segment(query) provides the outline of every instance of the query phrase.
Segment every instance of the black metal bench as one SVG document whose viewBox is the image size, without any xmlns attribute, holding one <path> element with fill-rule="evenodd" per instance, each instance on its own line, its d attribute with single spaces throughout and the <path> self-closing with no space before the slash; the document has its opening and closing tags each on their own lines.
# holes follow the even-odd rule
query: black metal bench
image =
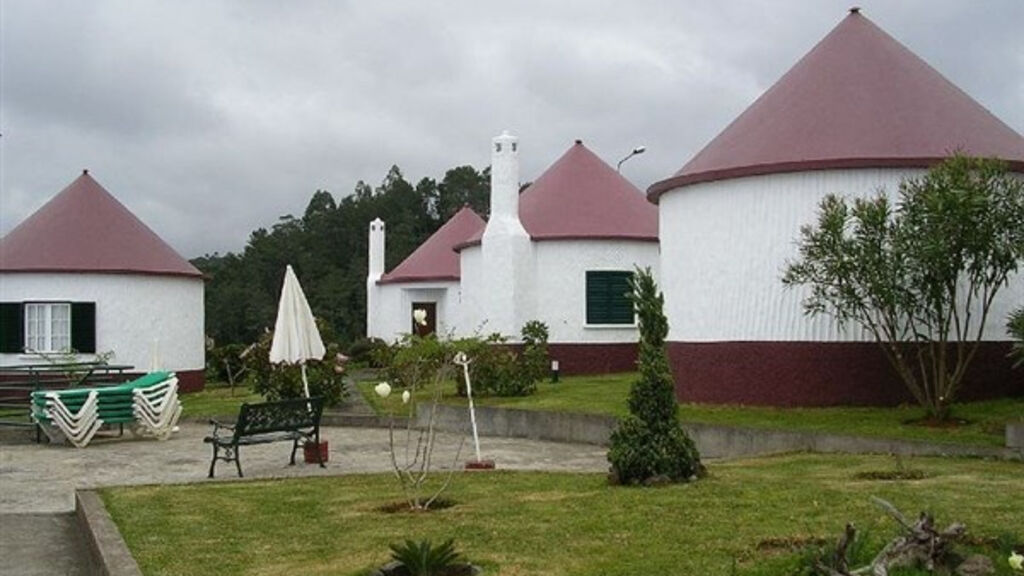
<svg viewBox="0 0 1024 576">
<path fill-rule="evenodd" d="M 308 441 L 319 443 L 319 431 L 323 405 L 323 397 L 314 397 L 255 404 L 242 404 L 237 422 L 233 426 L 210 420 L 214 427 L 212 435 L 204 438 L 204 442 L 212 444 L 213 454 L 208 476 L 212 479 L 217 460 L 235 461 L 239 477 L 243 477 L 239 456 L 239 446 L 291 440 L 293 444 L 290 465 L 295 465 L 295 454 L 301 443 Z M 319 463 L 321 467 L 325 466 L 317 449 Z M 222 434 L 222 430 L 232 431 L 230 435 Z"/>
</svg>

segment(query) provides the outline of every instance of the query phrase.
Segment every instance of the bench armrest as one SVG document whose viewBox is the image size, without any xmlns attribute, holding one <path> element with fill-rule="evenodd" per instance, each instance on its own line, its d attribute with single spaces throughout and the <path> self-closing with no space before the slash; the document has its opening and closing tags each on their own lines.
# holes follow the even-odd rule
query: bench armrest
<svg viewBox="0 0 1024 576">
<path fill-rule="evenodd" d="M 210 419 L 209 423 L 214 426 L 212 433 L 213 437 L 217 437 L 220 430 L 223 429 L 229 430 L 233 432 L 235 429 L 235 424 L 226 424 L 218 421 L 214 419 Z"/>
</svg>

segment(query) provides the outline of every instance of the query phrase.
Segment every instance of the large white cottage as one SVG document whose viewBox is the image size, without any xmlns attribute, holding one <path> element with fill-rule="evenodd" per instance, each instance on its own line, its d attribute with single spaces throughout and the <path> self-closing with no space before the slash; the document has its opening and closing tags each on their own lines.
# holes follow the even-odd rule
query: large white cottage
<svg viewBox="0 0 1024 576">
<path fill-rule="evenodd" d="M 784 288 L 780 280 L 787 259 L 795 259 L 799 226 L 815 222 L 818 203 L 828 194 L 871 195 L 881 188 L 895 194 L 902 178 L 919 175 L 954 152 L 1005 159 L 1013 171 L 1024 173 L 1024 139 L 855 9 L 800 61 L 674 175 L 649 187 L 649 198 L 658 204 L 661 235 L 661 278 L 670 326 L 668 349 L 680 399 L 689 401 L 803 405 L 893 403 L 909 399 L 876 345 L 858 329 L 840 333 L 829 317 L 806 318 L 800 305 L 805 294 Z M 1018 276 L 1001 294 L 992 309 L 981 351 L 974 361 L 963 396 L 1024 393 L 1024 375 L 1011 372 L 1005 321 L 1011 309 L 1024 303 L 1024 277 Z"/>
<path fill-rule="evenodd" d="M 627 278 L 637 266 L 658 269 L 657 209 L 643 198 L 643 194 L 579 141 L 520 195 L 519 148 L 516 137 L 504 133 L 492 140 L 491 213 L 486 223 L 467 206 L 392 271 L 384 273 L 385 224 L 378 219 L 370 224 L 367 335 L 390 340 L 414 330 L 412 311 L 419 308 L 427 311 L 427 330 L 458 336 L 495 333 L 517 337 L 523 324 L 531 320 L 542 320 L 550 329 L 550 353 L 565 374 L 632 370 L 635 366 L 637 331 L 630 303 L 626 300 Z"/>
<path fill-rule="evenodd" d="M 86 172 L 0 240 L 0 366 L 35 364 L 72 349 L 85 361 L 103 353 L 113 352 L 112 363 L 134 366 L 134 373 L 143 373 L 154 367 L 177 372 L 182 390 L 198 390 L 204 386 L 205 341 L 204 330 L 204 281 L 201 273 L 172 249 Z"/>
</svg>

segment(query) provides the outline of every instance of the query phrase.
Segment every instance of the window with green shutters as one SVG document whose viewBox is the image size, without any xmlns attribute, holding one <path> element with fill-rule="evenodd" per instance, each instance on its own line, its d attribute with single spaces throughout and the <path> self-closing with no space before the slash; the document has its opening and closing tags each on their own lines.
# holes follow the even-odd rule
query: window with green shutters
<svg viewBox="0 0 1024 576">
<path fill-rule="evenodd" d="M 628 271 L 586 271 L 586 323 L 591 325 L 612 324 L 630 325 L 635 324 L 633 306 L 627 295 L 630 291 L 629 282 L 632 277 L 633 273 Z"/>
<path fill-rule="evenodd" d="M 95 322 L 96 306 L 94 302 L 0 302 L 0 353 L 51 352 L 60 352 L 71 350 L 80 353 L 96 353 L 96 326 Z"/>
</svg>

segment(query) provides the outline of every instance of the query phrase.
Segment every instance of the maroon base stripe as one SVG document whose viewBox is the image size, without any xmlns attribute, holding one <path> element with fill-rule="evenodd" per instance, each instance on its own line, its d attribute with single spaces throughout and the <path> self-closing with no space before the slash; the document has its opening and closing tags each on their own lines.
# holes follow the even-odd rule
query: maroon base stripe
<svg viewBox="0 0 1024 576">
<path fill-rule="evenodd" d="M 560 373 L 564 375 L 577 375 L 628 372 L 636 370 L 637 348 L 635 343 L 603 343 L 581 344 L 554 343 L 549 345 L 549 357 L 559 362 Z"/>
<path fill-rule="evenodd" d="M 875 343 L 771 342 L 725 342 L 703 343 L 669 342 L 667 348 L 679 399 L 686 402 L 783 406 L 873 405 L 892 405 L 915 402 L 894 372 Z M 1024 368 L 1014 371 L 1007 356 L 1011 344 L 1004 342 L 983 342 L 972 362 L 958 396 L 961 401 L 1010 396 L 1024 396 Z"/>
</svg>

